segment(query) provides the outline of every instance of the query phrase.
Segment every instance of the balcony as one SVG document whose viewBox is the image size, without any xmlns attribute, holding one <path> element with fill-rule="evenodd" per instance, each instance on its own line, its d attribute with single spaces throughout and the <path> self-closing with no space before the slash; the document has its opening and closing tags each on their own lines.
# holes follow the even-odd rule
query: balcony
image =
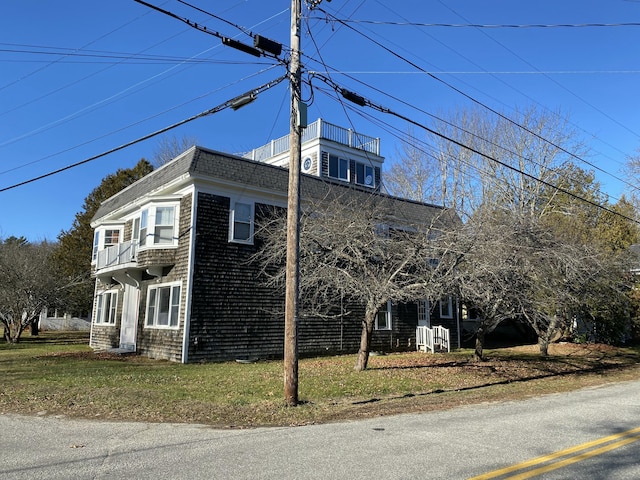
<svg viewBox="0 0 640 480">
<path fill-rule="evenodd" d="M 96 261 L 96 272 L 105 269 L 117 267 L 135 262 L 135 255 L 138 246 L 136 242 L 129 241 L 114 245 L 105 249 L 98 251 Z"/>
<path fill-rule="evenodd" d="M 366 135 L 358 133 L 352 130 L 337 126 L 325 121 L 320 119 L 310 124 L 303 130 L 302 137 L 302 143 L 317 139 L 324 139 L 336 142 L 343 145 L 377 155 L 380 155 L 380 139 Z M 273 140 L 268 144 L 257 148 L 243 155 L 243 157 L 257 161 L 263 161 L 288 151 L 290 146 L 289 139 L 289 134 Z"/>
</svg>

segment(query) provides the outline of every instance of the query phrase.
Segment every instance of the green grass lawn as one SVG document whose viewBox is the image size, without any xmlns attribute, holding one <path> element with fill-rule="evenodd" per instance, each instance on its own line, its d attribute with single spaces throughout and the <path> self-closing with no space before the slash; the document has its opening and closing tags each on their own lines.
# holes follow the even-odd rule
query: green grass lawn
<svg viewBox="0 0 640 480">
<path fill-rule="evenodd" d="M 640 378 L 640 349 L 624 349 L 595 345 L 552 345 L 549 358 L 543 359 L 537 355 L 535 346 L 487 351 L 488 362 L 470 363 L 471 352 L 466 350 L 434 355 L 415 352 L 371 357 L 369 371 L 354 372 L 355 355 L 301 359 L 299 365 L 299 391 L 301 403 L 298 407 L 285 407 L 283 399 L 283 361 L 268 361 L 245 364 L 233 362 L 183 365 L 131 355 L 95 354 L 88 346 L 88 334 L 75 332 L 44 332 L 36 338 L 26 335 L 18 345 L 0 344 L 0 413 L 44 414 L 116 420 L 201 423 L 224 427 L 245 427 L 271 425 L 295 425 L 418 411 L 429 411 L 478 402 L 509 400 L 612 382 Z"/>
</svg>

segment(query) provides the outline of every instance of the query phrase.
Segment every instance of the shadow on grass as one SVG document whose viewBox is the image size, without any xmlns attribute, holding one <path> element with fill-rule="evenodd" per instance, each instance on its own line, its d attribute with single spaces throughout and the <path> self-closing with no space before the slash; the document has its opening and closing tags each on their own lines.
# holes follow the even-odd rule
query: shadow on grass
<svg viewBox="0 0 640 480">
<path fill-rule="evenodd" d="M 621 372 L 634 367 L 637 363 L 637 357 L 633 355 L 628 356 L 635 361 L 621 364 L 600 364 L 588 367 L 580 366 L 577 370 L 561 371 L 548 371 L 545 373 L 536 374 L 513 379 L 506 379 L 475 385 L 464 387 L 445 389 L 436 389 L 426 392 L 412 393 L 408 393 L 401 395 L 382 398 L 374 398 L 352 402 L 353 405 L 359 405 L 375 403 L 384 400 L 397 400 L 418 397 L 424 397 L 447 393 L 456 393 L 470 391 L 475 391 L 496 386 L 522 383 L 553 378 L 559 378 L 573 376 L 579 376 L 591 374 L 604 374 L 611 371 L 616 371 Z M 428 366 L 392 367 L 381 367 L 380 370 L 388 369 L 419 368 L 431 368 L 441 366 L 461 366 L 462 362 L 449 362 L 451 363 Z"/>
</svg>

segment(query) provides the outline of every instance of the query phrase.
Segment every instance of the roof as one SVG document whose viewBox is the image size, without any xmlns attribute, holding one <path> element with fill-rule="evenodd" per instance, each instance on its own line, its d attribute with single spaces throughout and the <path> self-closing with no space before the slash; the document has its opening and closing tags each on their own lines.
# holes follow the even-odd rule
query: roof
<svg viewBox="0 0 640 480">
<path fill-rule="evenodd" d="M 284 193 L 288 188 L 288 169 L 251 160 L 241 157 L 195 146 L 103 202 L 93 217 L 95 221 L 128 205 L 140 198 L 148 195 L 183 178 L 186 182 L 198 179 L 214 179 L 227 183 L 240 184 L 262 190 Z M 443 207 L 395 197 L 374 191 L 369 188 L 356 186 L 309 175 L 301 174 L 300 190 L 302 198 L 312 198 L 321 199 L 330 196 L 345 195 L 368 198 L 373 194 L 377 200 L 393 202 L 394 216 L 413 223 L 429 222 L 436 217 L 442 217 L 445 223 L 458 223 L 459 219 L 454 212 Z"/>
</svg>

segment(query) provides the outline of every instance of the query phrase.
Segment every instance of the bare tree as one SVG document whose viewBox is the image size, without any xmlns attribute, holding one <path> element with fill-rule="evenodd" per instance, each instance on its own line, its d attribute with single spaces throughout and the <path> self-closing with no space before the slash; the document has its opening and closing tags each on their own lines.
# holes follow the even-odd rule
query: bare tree
<svg viewBox="0 0 640 480">
<path fill-rule="evenodd" d="M 23 331 L 39 319 L 39 315 L 44 307 L 55 305 L 59 298 L 59 293 L 70 284 L 61 281 L 52 265 L 51 260 L 55 245 L 45 242 L 36 244 L 12 242 L 0 243 L 0 294 L 0 321 L 3 325 L 4 337 L 7 342 L 17 343 Z"/>
<path fill-rule="evenodd" d="M 198 141 L 196 137 L 185 136 L 178 138 L 175 136 L 163 136 L 159 141 L 153 153 L 153 165 L 157 168 L 167 163 L 191 147 L 197 145 Z"/>
<path fill-rule="evenodd" d="M 333 198 L 327 197 L 305 203 L 300 223 L 300 289 L 303 309 L 316 315 L 328 315 L 342 297 L 363 309 L 361 341 L 355 368 L 360 371 L 367 368 L 373 329 L 378 312 L 388 301 L 405 302 L 428 298 L 441 298 L 458 257 L 447 248 L 442 232 L 456 223 L 451 211 L 421 206 L 421 221 L 403 215 L 397 200 L 381 195 L 353 195 L 347 193 Z M 257 258 L 264 264 L 271 285 L 283 285 L 285 271 L 272 267 L 284 264 L 286 233 L 282 217 L 280 214 L 262 226 L 258 235 L 265 240 Z"/>
<path fill-rule="evenodd" d="M 402 156 L 396 160 L 397 167 L 392 168 L 386 181 L 393 194 L 407 194 L 406 190 L 395 189 L 395 185 L 411 184 L 415 181 L 407 177 L 420 170 L 419 164 L 439 175 L 439 182 L 432 181 L 428 184 L 439 191 L 430 198 L 440 198 L 439 203 L 453 209 L 466 221 L 480 206 L 495 205 L 510 211 L 519 211 L 531 215 L 539 214 L 539 195 L 544 185 L 534 178 L 547 180 L 557 168 L 569 161 L 573 155 L 585 155 L 585 150 L 574 131 L 569 128 L 567 120 L 560 113 L 545 113 L 530 107 L 511 114 L 513 122 L 484 110 L 477 109 L 463 110 L 443 115 L 431 127 L 443 136 L 427 135 L 424 142 L 434 146 L 435 154 L 423 154 L 422 158 L 414 153 L 426 149 L 410 148 L 411 155 Z M 433 169 L 434 156 L 440 168 Z M 415 138 L 415 144 L 420 145 L 420 141 Z"/>
</svg>

